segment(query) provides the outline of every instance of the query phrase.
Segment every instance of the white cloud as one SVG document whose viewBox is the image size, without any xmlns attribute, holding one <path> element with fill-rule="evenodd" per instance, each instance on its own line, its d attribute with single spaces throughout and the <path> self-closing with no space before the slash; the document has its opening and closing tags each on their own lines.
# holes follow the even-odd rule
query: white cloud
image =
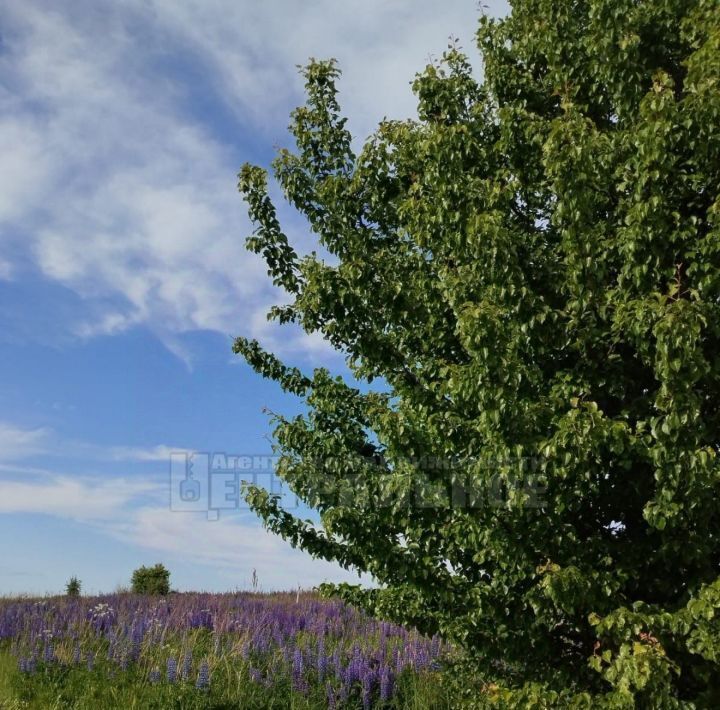
<svg viewBox="0 0 720 710">
<path fill-rule="evenodd" d="M 169 462 L 171 453 L 182 453 L 188 450 L 178 446 L 159 445 L 148 447 L 126 446 L 103 446 L 88 442 L 62 438 L 52 429 L 47 427 L 23 428 L 6 421 L 0 421 L 0 462 L 11 462 L 38 456 L 50 456 L 57 458 L 112 462 Z"/>
<path fill-rule="evenodd" d="M 158 461 L 169 462 L 171 454 L 184 453 L 188 453 L 189 450 L 178 447 L 171 447 L 164 445 L 156 445 L 158 446 L 148 448 L 138 447 L 111 447 L 108 449 L 99 449 L 109 458 L 116 461 Z"/>
<path fill-rule="evenodd" d="M 169 509 L 167 487 L 156 480 L 142 480 L 120 477 L 82 477 L 59 474 L 43 469 L 31 469 L 0 464 L 2 495 L 0 499 L 0 514 L 30 514 L 50 516 L 87 526 L 89 532 L 111 537 L 131 546 L 179 560 L 210 567 L 237 575 L 238 570 L 256 569 L 264 589 L 287 589 L 300 584 L 306 588 L 324 581 L 358 581 L 357 574 L 345 571 L 335 564 L 310 558 L 307 554 L 293 549 L 280 538 L 264 530 L 253 516 L 229 515 L 211 523 L 204 514 L 175 512 Z"/>
<path fill-rule="evenodd" d="M 229 514 L 217 521 L 209 521 L 207 514 L 175 512 L 170 509 L 167 469 L 171 454 L 184 451 L 177 447 L 104 446 L 64 439 L 50 428 L 23 428 L 8 422 L 0 422 L 0 514 L 30 514 L 48 516 L 88 526 L 89 531 L 114 538 L 128 545 L 174 557 L 180 560 L 224 570 L 230 575 L 255 568 L 265 589 L 285 589 L 300 584 L 306 587 L 325 581 L 358 581 L 357 574 L 342 570 L 338 565 L 310 558 L 307 554 L 293 549 L 280 538 L 264 530 L 252 513 Z M 102 464 L 116 464 L 120 462 L 156 462 L 160 465 L 142 476 L 110 475 L 102 471 Z M 79 475 L 68 470 L 75 460 L 93 463 L 101 468 L 91 474 Z M 43 455 L 45 461 L 65 461 L 59 466 L 24 465 L 22 460 Z"/>
<path fill-rule="evenodd" d="M 299 99 L 300 87 L 296 77 L 296 64 L 304 65 L 310 57 L 336 57 L 343 72 L 341 99 L 351 125 L 362 137 L 368 134 L 382 117 L 403 118 L 414 114 L 415 100 L 409 84 L 432 56 L 438 57 L 445 49 L 451 36 L 457 37 L 469 52 L 474 53 L 474 37 L 481 11 L 480 3 L 452 0 L 439 4 L 433 0 L 344 0 L 321 0 L 304 4 L 287 2 L 261 3 L 211 0 L 177 3 L 170 0 L 154 0 L 157 17 L 180 38 L 184 38 L 211 69 L 227 97 L 240 115 L 250 116 L 256 125 L 274 131 L 285 128 L 288 102 Z M 493 15 L 507 12 L 507 3 L 495 0 L 488 9 Z"/>
<path fill-rule="evenodd" d="M 345 571 L 336 564 L 310 558 L 307 554 L 292 548 L 280 538 L 264 530 L 255 520 L 230 516 L 211 522 L 201 514 L 171 512 L 166 508 L 146 507 L 136 511 L 129 521 L 108 525 L 106 531 L 124 542 L 200 564 L 233 571 L 255 569 L 265 589 L 288 589 L 300 584 L 305 588 L 326 581 L 359 581 L 356 573 Z"/>
<path fill-rule="evenodd" d="M 230 2 L 226 0 L 201 0 L 179 3 L 168 0 L 154 0 L 153 4 L 159 20 L 179 39 L 183 39 L 212 70 L 208 76 L 218 78 L 223 94 L 240 115 L 251 118 L 257 127 L 273 134 L 286 128 L 288 105 L 302 97 L 295 66 L 307 63 L 309 57 L 337 59 L 342 70 L 341 99 L 351 127 L 361 138 L 369 134 L 382 117 L 405 118 L 415 113 L 415 100 L 409 85 L 432 57 L 439 57 L 446 48 L 451 36 L 459 39 L 463 47 L 478 59 L 474 39 L 481 11 L 499 15 L 509 11 L 505 0 L 490 0 L 486 3 L 463 0 L 447 0 L 441 4 L 433 0 L 343 0 L 321 0 L 311 3 L 276 2 L 272 3 Z"/>
<path fill-rule="evenodd" d="M 3 494 L 0 498 L 0 513 L 33 513 L 89 521 L 105 521 L 120 515 L 124 508 L 135 499 L 158 493 L 158 484 L 131 481 L 121 478 L 105 480 L 83 479 L 74 477 L 53 475 L 36 480 L 13 480 L 3 476 L 2 487 Z"/>
<path fill-rule="evenodd" d="M 10 0 L 0 12 L 4 30 L 0 67 L 7 85 L 0 93 L 0 142 L 4 169 L 0 175 L 0 279 L 13 273 L 13 264 L 2 245 L 26 248 L 46 277 L 64 283 L 96 306 L 67 326 L 79 337 L 114 334 L 139 324 L 151 328 L 175 352 L 187 359 L 175 336 L 189 330 L 205 329 L 270 337 L 281 350 L 301 350 L 314 358 L 327 356 L 328 349 L 300 333 L 277 337 L 262 322 L 266 303 L 277 300 L 259 259 L 244 250 L 243 237 L 251 230 L 234 184 L 242 146 L 248 156 L 268 152 L 278 139 L 286 143 L 287 111 L 302 97 L 294 65 L 312 56 L 337 56 L 345 73 L 340 87 L 352 127 L 364 136 L 383 115 L 411 115 L 414 103 L 408 84 L 431 52 L 439 55 L 453 31 L 470 47 L 479 10 L 464 0 L 437 4 L 434 0 L 381 2 L 256 3 L 210 0 L 182 2 L 132 0 L 101 8 L 88 1 L 47 3 Z M 236 126 L 220 125 L 227 118 L 201 115 L 226 106 Z"/>
<path fill-rule="evenodd" d="M 0 258 L 0 280 L 10 281 L 13 277 L 14 269 L 11 263 L 7 260 Z"/>
<path fill-rule="evenodd" d="M 31 196 L 39 190 L 45 189 L 52 179 L 53 166 L 51 157 L 46 153 L 41 129 L 37 121 L 29 119 L 25 123 L 6 115 L 0 122 L 0 153 L 3 157 L 3 168 L 0 172 L 0 223 L 24 216 L 25 211 L 33 207 Z M 0 108 L 8 109 L 0 100 Z"/>
<path fill-rule="evenodd" d="M 246 312 L 253 312 L 259 293 L 266 302 L 270 291 L 260 259 L 245 252 L 241 238 L 250 228 L 234 184 L 236 167 L 223 155 L 223 146 L 198 125 L 180 117 L 164 81 L 138 80 L 123 70 L 124 61 L 143 49 L 123 28 L 121 18 L 109 16 L 103 33 L 92 33 L 100 28 L 74 23 L 61 12 L 47 12 L 25 4 L 12 9 L 13 30 L 2 68 L 14 78 L 15 93 L 3 102 L 15 121 L 0 123 L 0 144 L 24 146 L 10 153 L 12 171 L 0 185 L 9 196 L 0 206 L 5 242 L 22 231 L 38 266 L 46 276 L 62 283 L 88 299 L 122 295 L 125 304 L 95 318 L 72 324 L 77 335 L 111 334 L 141 322 L 161 334 L 197 329 L 236 330 Z M 38 120 L 38 113 L 52 113 L 52 120 Z"/>
<path fill-rule="evenodd" d="M 28 429 L 24 429 L 7 422 L 0 421 L 0 460 L 10 461 L 40 454 L 47 451 L 53 437 L 53 431 L 43 427 Z"/>
</svg>

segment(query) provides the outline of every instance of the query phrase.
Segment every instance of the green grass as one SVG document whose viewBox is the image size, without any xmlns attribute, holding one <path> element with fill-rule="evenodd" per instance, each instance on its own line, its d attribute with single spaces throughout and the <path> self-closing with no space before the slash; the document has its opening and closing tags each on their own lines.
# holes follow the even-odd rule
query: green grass
<svg viewBox="0 0 720 710">
<path fill-rule="evenodd" d="M 0 653 L 0 707 L 3 710 L 18 707 L 15 700 L 15 694 L 12 687 L 13 682 L 17 675 L 17 661 L 9 652 L 4 651 Z"/>
</svg>

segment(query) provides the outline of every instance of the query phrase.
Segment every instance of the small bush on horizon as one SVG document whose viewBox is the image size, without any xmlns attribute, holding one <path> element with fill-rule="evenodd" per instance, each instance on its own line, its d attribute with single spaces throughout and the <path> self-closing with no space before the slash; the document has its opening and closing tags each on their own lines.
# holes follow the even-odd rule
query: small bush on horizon
<svg viewBox="0 0 720 710">
<path fill-rule="evenodd" d="M 137 594 L 158 595 L 168 595 L 170 592 L 170 573 L 163 564 L 159 563 L 152 567 L 143 566 L 135 570 L 133 573 L 131 582 L 132 592 Z"/>
<path fill-rule="evenodd" d="M 79 597 L 81 594 L 82 584 L 80 580 L 74 575 L 73 575 L 66 584 L 66 595 L 72 597 Z"/>
</svg>

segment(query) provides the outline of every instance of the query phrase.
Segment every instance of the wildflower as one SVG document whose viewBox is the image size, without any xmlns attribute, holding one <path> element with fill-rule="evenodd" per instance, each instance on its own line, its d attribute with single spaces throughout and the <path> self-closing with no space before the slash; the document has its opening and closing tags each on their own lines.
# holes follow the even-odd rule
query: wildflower
<svg viewBox="0 0 720 710">
<path fill-rule="evenodd" d="M 363 710 L 370 710 L 371 706 L 371 687 L 364 682 L 363 681 L 362 688 L 362 704 Z"/>
<path fill-rule="evenodd" d="M 149 676 L 149 680 L 151 684 L 156 684 L 160 682 L 160 677 L 161 677 L 159 669 L 155 668 L 150 672 Z"/>
<path fill-rule="evenodd" d="M 317 664 L 317 669 L 318 679 L 320 683 L 324 680 L 327 673 L 328 662 L 328 658 L 323 649 L 318 651 Z"/>
<path fill-rule="evenodd" d="M 294 653 L 292 667 L 292 681 L 293 689 L 304 693 L 308 688 L 303 676 L 304 668 L 304 661 L 301 649 L 296 649 Z"/>
<path fill-rule="evenodd" d="M 380 699 L 383 703 L 389 701 L 392 694 L 393 686 L 393 679 L 390 670 L 387 666 L 383 665 L 380 674 Z"/>
<path fill-rule="evenodd" d="M 185 654 L 183 661 L 182 676 L 183 680 L 187 680 L 190 676 L 192 668 L 192 652 L 188 650 Z"/>
<path fill-rule="evenodd" d="M 98 619 L 109 617 L 114 615 L 114 609 L 105 603 L 100 603 L 93 607 L 90 612 L 91 618 L 95 620 Z"/>
<path fill-rule="evenodd" d="M 374 681 L 374 677 L 372 672 L 366 672 L 361 676 L 362 700 L 363 710 L 370 710 L 372 702 L 372 693 Z"/>
<path fill-rule="evenodd" d="M 201 665 L 196 685 L 197 689 L 204 689 L 209 687 L 210 683 L 210 677 L 209 666 L 206 660 Z"/>
<path fill-rule="evenodd" d="M 328 705 L 328 710 L 335 710 L 336 706 L 336 699 L 335 692 L 331 684 L 328 682 L 326 685 L 326 690 Z"/>
<path fill-rule="evenodd" d="M 209 609 L 204 609 L 197 612 L 190 612 L 188 622 L 190 628 L 205 628 L 212 631 L 214 628 L 214 622 L 213 617 Z"/>
<path fill-rule="evenodd" d="M 342 706 L 346 703 L 350 695 L 350 687 L 345 681 L 341 684 L 339 696 Z"/>
<path fill-rule="evenodd" d="M 177 660 L 174 658 L 169 658 L 167 662 L 167 671 L 166 676 L 169 683 L 175 683 L 177 679 Z"/>
</svg>

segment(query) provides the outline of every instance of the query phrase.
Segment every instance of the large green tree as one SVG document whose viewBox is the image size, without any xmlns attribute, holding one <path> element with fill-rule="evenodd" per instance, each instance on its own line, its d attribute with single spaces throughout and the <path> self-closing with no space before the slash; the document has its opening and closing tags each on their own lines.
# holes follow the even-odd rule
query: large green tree
<svg viewBox="0 0 720 710">
<path fill-rule="evenodd" d="M 416 77 L 417 120 L 383 121 L 357 154 L 339 110 L 334 62 L 314 61 L 304 71 L 308 102 L 291 115 L 296 148 L 280 151 L 272 167 L 287 200 L 305 216 L 321 254 L 298 255 L 281 230 L 262 168 L 244 165 L 238 181 L 256 228 L 247 246 L 264 257 L 273 281 L 288 293 L 288 303 L 273 308 L 269 317 L 319 333 L 344 353 L 356 382 L 290 367 L 252 341 L 239 337 L 234 347 L 257 371 L 306 401 L 307 415 L 275 419 L 280 474 L 305 502 L 319 511 L 322 526 L 294 518 L 268 492 L 252 487 L 247 496 L 268 527 L 310 553 L 374 575 L 381 586 L 368 590 L 342 585 L 335 591 L 375 613 L 445 636 L 472 661 L 478 680 L 466 701 L 524 707 L 717 707 L 720 703 L 720 14 L 717 0 L 516 0 L 507 19 L 480 18 L 477 36 L 485 77 L 478 83 L 464 54 L 455 46 Z"/>
</svg>

